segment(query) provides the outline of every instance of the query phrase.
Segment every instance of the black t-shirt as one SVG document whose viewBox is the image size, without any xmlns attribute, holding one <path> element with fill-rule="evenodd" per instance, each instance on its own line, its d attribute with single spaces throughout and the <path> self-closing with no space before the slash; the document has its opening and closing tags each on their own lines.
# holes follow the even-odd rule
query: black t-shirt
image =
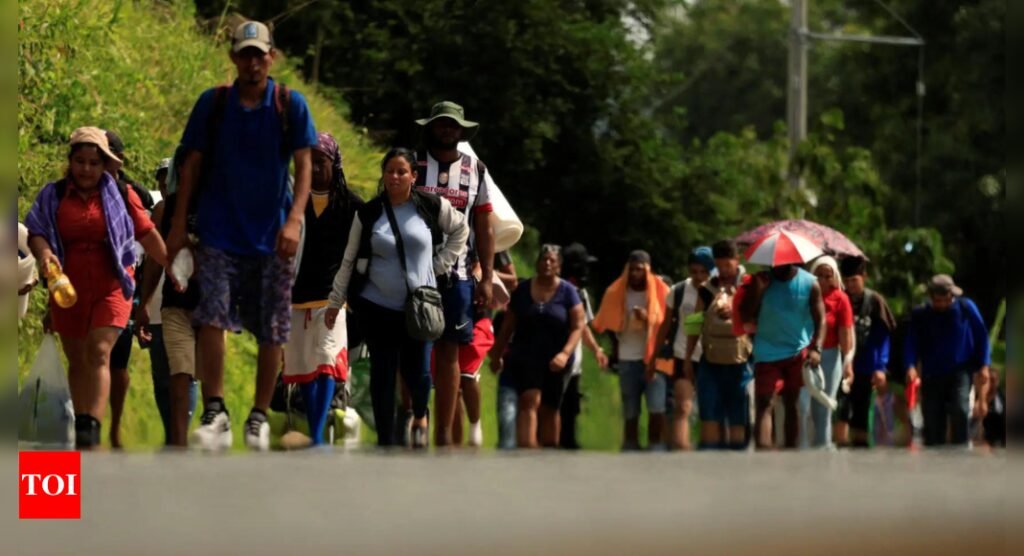
<svg viewBox="0 0 1024 556">
<path fill-rule="evenodd" d="M 523 280 L 512 294 L 508 308 L 516 315 L 516 330 L 507 359 L 511 367 L 521 366 L 547 365 L 553 357 L 563 349 L 569 337 L 569 319 L 572 308 L 582 303 L 575 287 L 566 280 L 561 280 L 552 298 L 544 303 L 535 302 L 531 294 L 531 280 Z M 571 369 L 573 361 L 571 357 L 566 365 L 566 369 Z"/>
</svg>

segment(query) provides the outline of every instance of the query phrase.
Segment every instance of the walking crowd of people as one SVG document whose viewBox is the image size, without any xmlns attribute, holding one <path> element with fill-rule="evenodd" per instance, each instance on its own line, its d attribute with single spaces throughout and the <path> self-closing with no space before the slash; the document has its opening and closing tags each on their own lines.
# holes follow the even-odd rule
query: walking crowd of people
<svg viewBox="0 0 1024 556">
<path fill-rule="evenodd" d="M 617 374 L 621 397 L 623 451 L 868 447 L 885 398 L 902 433 L 892 444 L 910 445 L 915 428 L 914 409 L 919 408 L 923 445 L 968 445 L 980 425 L 989 444 L 1000 444 L 998 373 L 992 372 L 988 331 L 977 307 L 946 274 L 927 282 L 928 300 L 899 321 L 881 294 L 866 287 L 868 259 L 860 254 L 832 252 L 779 228 L 749 246 L 721 237 L 690 252 L 687 278 L 674 284 L 655 273 L 651 254 L 637 249 L 626 256 L 621 276 L 607 287 L 595 308 L 586 289 L 593 258 L 581 244 L 540 246 L 531 278 L 520 280 L 509 253 L 496 248 L 493 182 L 483 161 L 459 148 L 479 130 L 455 102 L 438 102 L 424 120 L 422 149 L 390 148 L 381 162 L 379 194 L 364 200 L 348 186 L 339 143 L 330 133 L 316 130 L 305 97 L 269 77 L 276 53 L 269 28 L 251 20 L 237 26 L 229 53 L 238 75 L 233 84 L 205 90 L 190 113 L 178 149 L 155 169 L 159 200 L 122 170 L 129 156 L 116 132 L 80 127 L 70 137 L 66 174 L 40 191 L 26 218 L 27 245 L 52 293 L 43 326 L 59 335 L 67 360 L 77 448 L 88 449 L 102 444 L 101 423 L 110 403 L 109 445 L 119 448 L 133 339 L 149 351 L 157 406 L 169 446 L 224 450 L 234 443 L 224 384 L 226 333 L 250 332 L 258 345 L 254 398 L 242 431 L 247 448 L 267 451 L 271 445 L 270 406 L 281 387 L 300 393 L 312 446 L 331 442 L 324 432 L 333 406 L 351 390 L 351 368 L 361 345 L 368 351 L 372 416 L 379 446 L 483 446 L 480 378 L 486 360 L 497 377 L 497 447 L 576 449 L 585 348 L 600 368 Z M 747 273 L 742 257 L 768 270 Z M 198 425 L 188 432 L 196 406 L 202 407 Z M 641 438 L 642 409 L 647 408 L 646 438 Z"/>
</svg>

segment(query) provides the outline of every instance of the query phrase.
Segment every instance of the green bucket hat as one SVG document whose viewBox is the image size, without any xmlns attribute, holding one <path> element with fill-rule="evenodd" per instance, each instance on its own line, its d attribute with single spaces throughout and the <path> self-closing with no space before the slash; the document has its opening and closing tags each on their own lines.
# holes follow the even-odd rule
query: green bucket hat
<svg viewBox="0 0 1024 556">
<path fill-rule="evenodd" d="M 431 122 L 440 118 L 450 118 L 460 125 L 464 130 L 463 141 L 470 141 L 479 129 L 479 123 L 465 119 L 464 110 L 462 106 L 450 101 L 443 101 L 433 105 L 429 118 L 415 120 L 419 126 L 426 126 Z"/>
</svg>

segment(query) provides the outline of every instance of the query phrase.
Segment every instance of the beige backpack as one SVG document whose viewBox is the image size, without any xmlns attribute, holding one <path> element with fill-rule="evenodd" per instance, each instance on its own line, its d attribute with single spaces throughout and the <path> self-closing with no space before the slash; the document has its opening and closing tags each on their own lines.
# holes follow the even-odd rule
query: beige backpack
<svg viewBox="0 0 1024 556">
<path fill-rule="evenodd" d="M 704 357 L 711 363 L 721 365 L 734 365 L 746 362 L 752 353 L 752 343 L 747 335 L 737 337 L 733 333 L 731 310 L 736 288 L 720 288 L 709 283 L 703 287 L 712 294 L 712 300 L 705 309 L 701 340 Z M 725 312 L 729 317 L 722 317 L 719 311 Z"/>
</svg>

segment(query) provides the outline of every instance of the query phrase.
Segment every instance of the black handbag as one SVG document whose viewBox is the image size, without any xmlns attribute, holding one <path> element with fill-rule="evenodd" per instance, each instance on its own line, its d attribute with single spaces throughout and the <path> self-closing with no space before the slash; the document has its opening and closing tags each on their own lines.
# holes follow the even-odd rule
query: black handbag
<svg viewBox="0 0 1024 556">
<path fill-rule="evenodd" d="M 422 341 L 435 341 L 441 337 L 444 331 L 445 325 L 441 294 L 437 288 L 430 286 L 419 286 L 414 290 L 409 286 L 407 265 L 403 239 L 390 202 L 385 198 L 383 202 L 387 217 L 396 241 L 396 246 L 408 294 L 404 311 L 407 332 L 411 338 Z"/>
</svg>

